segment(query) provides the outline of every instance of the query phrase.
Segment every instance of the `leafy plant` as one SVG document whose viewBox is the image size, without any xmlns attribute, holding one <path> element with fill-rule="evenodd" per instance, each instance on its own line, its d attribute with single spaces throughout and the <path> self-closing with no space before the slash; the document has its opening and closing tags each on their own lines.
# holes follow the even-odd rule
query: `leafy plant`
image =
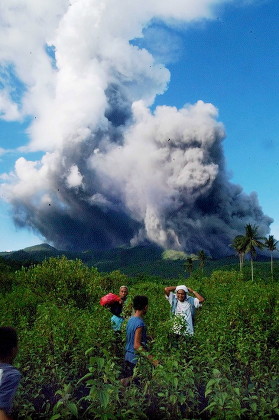
<svg viewBox="0 0 279 420">
<path fill-rule="evenodd" d="M 78 260 L 68 260 L 63 257 L 46 261 L 39 265 L 11 273 L 11 287 L 0 291 L 0 321 L 2 325 L 11 325 L 18 329 L 20 348 L 16 363 L 22 374 L 22 381 L 15 400 L 15 414 L 18 419 L 113 419 L 199 419 L 203 418 L 228 419 L 242 418 L 261 419 L 278 417 L 278 364 L 279 308 L 277 296 L 279 291 L 275 263 L 274 280 L 270 278 L 269 263 L 255 263 L 254 281 L 251 281 L 246 268 L 240 273 L 236 265 L 234 270 L 217 270 L 207 277 L 197 273 L 191 276 L 189 286 L 198 291 L 207 299 L 195 316 L 195 333 L 193 337 L 181 337 L 178 341 L 174 341 L 171 331 L 170 306 L 164 295 L 165 280 L 148 276 L 126 277 L 119 271 L 108 274 L 102 274 L 85 266 Z M 118 336 L 112 330 L 110 322 L 111 313 L 99 304 L 100 297 L 107 292 L 116 292 L 123 283 L 129 285 L 129 302 L 136 294 L 147 295 L 149 299 L 149 307 L 145 318 L 149 337 L 149 350 L 161 364 L 155 369 L 145 358 L 141 357 L 135 371 L 134 379 L 129 386 L 123 387 L 119 381 L 125 342 L 125 327 Z M 181 278 L 171 282 L 181 284 Z M 130 308 L 127 301 L 127 317 Z M 269 280 L 265 276 L 269 270 Z"/>
</svg>

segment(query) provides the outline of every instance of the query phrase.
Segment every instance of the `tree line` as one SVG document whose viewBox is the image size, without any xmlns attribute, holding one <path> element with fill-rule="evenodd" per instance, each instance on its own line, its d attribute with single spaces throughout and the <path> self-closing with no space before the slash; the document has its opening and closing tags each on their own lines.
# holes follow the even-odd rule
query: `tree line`
<svg viewBox="0 0 279 420">
<path fill-rule="evenodd" d="M 250 259 L 251 269 L 251 275 L 252 281 L 254 278 L 254 269 L 253 262 L 256 256 L 257 249 L 263 250 L 265 248 L 270 251 L 271 265 L 271 275 L 273 281 L 273 251 L 277 250 L 276 246 L 278 242 L 275 239 L 273 235 L 269 235 L 268 238 L 263 237 L 259 236 L 258 231 L 258 226 L 249 224 L 245 226 L 245 235 L 237 235 L 234 239 L 231 245 L 235 250 L 239 257 L 239 261 L 240 271 L 242 271 L 245 255 L 249 255 Z"/>
<path fill-rule="evenodd" d="M 245 233 L 242 235 L 237 235 L 230 246 L 235 250 L 239 258 L 239 262 L 240 272 L 242 272 L 243 267 L 246 254 L 249 255 L 251 267 L 251 277 L 254 281 L 254 267 L 253 263 L 258 249 L 262 250 L 267 248 L 270 252 L 271 276 L 273 281 L 273 252 L 277 250 L 277 246 L 278 242 L 272 234 L 267 237 L 261 237 L 258 233 L 259 228 L 257 225 L 253 225 L 249 223 L 245 227 Z M 202 249 L 196 255 L 192 254 L 186 258 L 184 265 L 186 273 L 187 271 L 190 276 L 194 268 L 194 262 L 198 261 L 199 268 L 203 274 L 206 261 L 209 257 Z"/>
</svg>

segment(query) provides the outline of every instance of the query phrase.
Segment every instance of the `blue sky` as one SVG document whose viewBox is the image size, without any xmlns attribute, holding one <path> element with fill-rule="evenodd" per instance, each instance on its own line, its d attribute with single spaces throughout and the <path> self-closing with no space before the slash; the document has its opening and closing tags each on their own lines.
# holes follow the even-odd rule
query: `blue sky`
<svg viewBox="0 0 279 420">
<path fill-rule="evenodd" d="M 231 176 L 231 182 L 240 185 L 246 193 L 256 192 L 263 212 L 274 219 L 270 233 L 279 239 L 279 219 L 278 215 L 279 199 L 277 180 L 279 173 L 279 117 L 278 113 L 279 91 L 279 4 L 276 0 L 233 2 L 219 7 L 212 19 L 201 19 L 186 25 L 170 25 L 157 21 L 145 31 L 145 38 L 136 40 L 135 44 L 150 49 L 157 58 L 161 56 L 170 72 L 171 78 L 165 93 L 157 96 L 154 105 L 168 105 L 180 108 L 186 103 L 193 104 L 200 100 L 211 103 L 220 110 L 218 120 L 224 124 L 226 137 L 223 143 L 227 169 Z M 0 118 L 0 158 L 2 183 L 6 181 L 4 174 L 13 171 L 16 160 L 22 156 L 31 161 L 40 159 L 47 148 L 31 147 L 25 151 L 17 149 L 27 145 L 34 132 L 27 131 L 34 116 L 30 110 L 29 115 L 13 118 Z M 27 228 L 18 228 L 14 226 L 9 203 L 0 200 L 0 250 L 15 250 L 43 242 L 45 238 Z M 19 82 L 11 73 L 9 83 L 14 85 L 13 94 L 14 103 L 25 88 L 24 81 Z M 163 44 L 173 43 L 171 48 Z M 31 85 L 26 74 L 26 82 Z"/>
<path fill-rule="evenodd" d="M 274 218 L 274 223 L 271 227 L 271 234 L 279 236 L 279 220 L 278 216 L 279 200 L 277 181 L 279 174 L 279 118 L 278 109 L 279 87 L 279 4 L 275 1 L 267 1 L 246 7 L 226 7 L 220 17 L 199 27 L 194 26 L 184 34 L 184 46 L 182 60 L 170 67 L 172 79 L 167 93 L 156 101 L 161 104 L 166 103 L 179 106 L 186 102 L 192 103 L 199 99 L 213 103 L 219 110 L 219 120 L 224 123 L 227 136 L 224 142 L 224 146 L 227 168 L 231 173 L 233 182 L 241 185 L 247 193 L 256 191 L 261 205 L 265 213 Z"/>
</svg>

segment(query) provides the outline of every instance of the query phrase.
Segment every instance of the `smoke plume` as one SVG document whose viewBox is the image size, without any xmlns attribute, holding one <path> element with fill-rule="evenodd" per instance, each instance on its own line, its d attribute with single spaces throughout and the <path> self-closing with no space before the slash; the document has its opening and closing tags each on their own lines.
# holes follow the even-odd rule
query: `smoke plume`
<svg viewBox="0 0 279 420">
<path fill-rule="evenodd" d="M 0 65 L 0 117 L 6 120 L 30 121 L 28 126 L 29 144 L 22 147 L 22 152 L 43 152 L 42 158 L 36 161 L 18 158 L 12 173 L 2 175 L 1 193 L 11 205 L 16 225 L 33 229 L 59 249 L 72 249 L 107 248 L 150 241 L 163 247 L 195 252 L 201 249 L 212 255 L 225 255 L 231 252 L 227 246 L 235 235 L 243 233 L 245 223 L 256 223 L 262 234 L 267 234 L 272 220 L 263 214 L 255 193 L 247 196 L 240 186 L 231 183 L 226 170 L 222 144 L 225 137 L 224 127 L 218 120 L 218 111 L 214 106 L 200 100 L 181 109 L 167 106 L 151 108 L 157 95 L 166 91 L 171 72 L 157 59 L 168 56 L 166 52 L 156 54 L 156 42 L 148 51 L 148 41 L 143 49 L 137 42 L 149 28 L 154 33 L 152 22 L 163 22 L 167 26 L 179 25 L 214 17 L 214 7 L 226 1 L 216 0 L 152 0 L 137 2 L 125 0 L 51 0 L 47 3 L 36 0 L 11 0 L 1 8 Z"/>
</svg>

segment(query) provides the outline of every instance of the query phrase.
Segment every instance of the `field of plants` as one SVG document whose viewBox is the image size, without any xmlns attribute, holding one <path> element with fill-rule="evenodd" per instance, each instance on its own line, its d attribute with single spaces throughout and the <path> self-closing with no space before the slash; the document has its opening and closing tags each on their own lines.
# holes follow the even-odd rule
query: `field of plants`
<svg viewBox="0 0 279 420">
<path fill-rule="evenodd" d="M 19 419 L 128 419 L 274 419 L 279 417 L 278 378 L 279 286 L 276 274 L 273 281 L 266 275 L 258 275 L 256 270 L 253 283 L 248 272 L 216 270 L 206 277 L 196 270 L 185 283 L 207 299 L 195 318 L 195 335 L 174 346 L 170 333 L 170 312 L 169 305 L 163 294 L 163 287 L 182 283 L 182 279 L 172 280 L 142 276 L 131 278 L 118 271 L 102 274 L 78 260 L 69 260 L 63 257 L 49 259 L 38 265 L 12 272 L 3 272 L 0 276 L 0 324 L 14 326 L 18 331 L 20 343 L 19 352 L 14 365 L 22 372 L 22 380 L 15 399 L 15 417 Z M 110 313 L 99 304 L 100 297 L 109 292 L 117 293 L 121 284 L 129 285 L 129 299 L 138 294 L 146 294 L 149 299 L 149 308 L 146 319 L 150 341 L 150 351 L 161 363 L 156 369 L 144 358 L 140 359 L 136 371 L 136 378 L 130 386 L 123 387 L 120 382 L 121 358 L 117 349 L 115 334 L 110 327 Z M 124 351 L 125 331 L 122 335 L 122 346 Z"/>
</svg>

